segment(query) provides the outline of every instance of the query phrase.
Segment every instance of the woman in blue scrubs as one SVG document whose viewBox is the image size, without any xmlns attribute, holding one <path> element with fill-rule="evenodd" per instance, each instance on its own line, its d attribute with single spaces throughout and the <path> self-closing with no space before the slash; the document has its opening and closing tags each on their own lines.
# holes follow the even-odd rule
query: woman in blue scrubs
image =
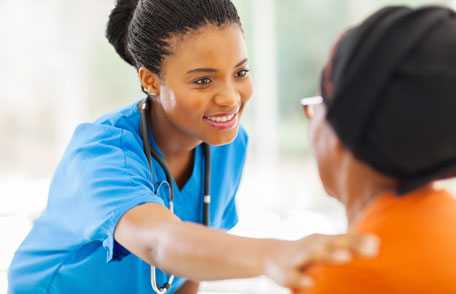
<svg viewBox="0 0 456 294">
<path fill-rule="evenodd" d="M 156 266 L 156 283 L 160 288 L 168 282 L 170 272 L 176 276 L 167 293 L 197 293 L 198 281 L 251 277 L 266 275 L 282 286 L 298 288 L 309 286 L 309 278 L 299 272 L 309 264 L 318 261 L 346 262 L 352 254 L 369 254 L 370 239 L 360 236 L 312 236 L 298 241 L 246 238 L 224 233 L 237 223 L 235 199 L 245 160 L 248 136 L 238 123 L 252 92 L 252 85 L 241 24 L 236 9 L 229 0 L 119 0 L 110 16 L 106 36 L 121 57 L 137 70 L 140 84 L 149 101 L 147 128 L 150 134 L 148 144 L 164 162 L 172 178 L 168 181 L 163 167 L 153 158 L 150 167 L 143 146 L 141 110 L 136 102 L 120 110 L 104 116 L 92 123 L 84 123 L 77 128 L 56 171 L 50 188 L 47 208 L 36 221 L 30 233 L 17 251 L 9 270 L 9 293 L 111 293 L 127 293 L 148 294 L 155 293 L 150 280 Z M 209 213 L 209 228 L 201 225 L 203 216 L 203 186 L 206 169 L 203 143 L 210 145 L 212 201 Z M 174 191 L 174 214 L 169 210 L 170 186 Z"/>
</svg>

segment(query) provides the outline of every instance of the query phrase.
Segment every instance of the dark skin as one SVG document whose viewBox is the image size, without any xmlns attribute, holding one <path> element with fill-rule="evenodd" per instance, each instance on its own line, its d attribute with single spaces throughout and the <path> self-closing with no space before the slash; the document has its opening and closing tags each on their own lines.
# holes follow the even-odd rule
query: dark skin
<svg viewBox="0 0 456 294">
<path fill-rule="evenodd" d="M 397 185 L 397 180 L 383 175 L 359 160 L 348 150 L 340 140 L 326 119 L 326 108 L 324 104 L 312 107 L 308 106 L 303 109 L 306 117 L 310 119 L 310 136 L 311 142 L 317 162 L 321 180 L 328 194 L 340 200 L 345 205 L 349 222 L 352 224 L 363 211 L 365 207 L 379 196 L 388 192 L 392 192 L 396 191 Z"/>
<path fill-rule="evenodd" d="M 204 48 L 205 42 L 220 42 L 221 35 L 215 34 L 207 39 L 207 31 L 216 31 L 221 29 L 213 26 L 209 26 L 198 33 L 185 36 L 177 36 L 168 40 L 174 54 L 164 61 L 161 75 L 156 75 L 144 68 L 139 69 L 139 75 L 144 87 L 154 97 L 150 116 L 152 121 L 150 127 L 153 131 L 155 140 L 165 157 L 165 162 L 178 187 L 182 188 L 190 177 L 193 169 L 194 153 L 195 147 L 205 141 L 212 141 L 215 145 L 228 144 L 233 140 L 237 134 L 239 123 L 232 129 L 220 132 L 195 121 L 202 119 L 206 114 L 215 114 L 229 112 L 239 108 L 239 118 L 246 103 L 252 95 L 252 82 L 248 73 L 247 60 L 243 52 L 242 43 L 239 42 L 239 29 L 235 26 L 228 28 L 232 36 L 234 46 L 225 48 L 223 52 L 214 52 L 213 48 Z M 199 283 L 194 281 L 187 281 L 177 293 L 182 294 L 198 293 Z M 234 66 L 221 60 L 219 56 L 232 55 L 227 59 L 236 60 L 238 53 L 245 57 Z M 230 86 L 235 89 L 223 90 L 229 94 L 224 97 L 217 92 L 223 87 Z M 187 119 L 189 113 L 195 112 L 195 108 L 200 114 Z M 200 44 L 198 40 L 201 36 L 205 37 L 204 43 Z M 187 129 L 194 124 L 200 128 Z M 216 95 L 222 96 L 214 99 Z M 184 42 L 190 38 L 190 42 Z"/>
<path fill-rule="evenodd" d="M 197 282 L 191 281 L 187 281 L 180 289 L 176 291 L 176 294 L 194 294 L 198 293 L 199 287 L 199 283 Z"/>
<path fill-rule="evenodd" d="M 143 87 L 152 96 L 151 125 L 155 139 L 175 180 L 181 187 L 191 174 L 194 149 L 203 142 L 213 145 L 229 144 L 236 138 L 239 128 L 239 120 L 245 105 L 252 95 L 252 82 L 248 71 L 247 52 L 241 28 L 236 24 L 221 26 L 208 25 L 182 36 L 171 37 L 168 41 L 172 54 L 164 58 L 160 74 L 156 74 L 143 67 L 139 68 L 138 73 Z M 180 220 L 165 207 L 157 204 L 144 204 L 130 210 L 122 217 L 115 230 L 115 240 L 147 263 L 192 281 L 209 281 L 267 276 L 281 286 L 299 289 L 311 286 L 311 280 L 300 271 L 314 262 L 347 262 L 347 255 L 364 254 L 363 247 L 371 241 L 367 236 L 353 235 L 330 236 L 314 235 L 296 241 L 250 238 L 232 235 L 220 230 Z M 189 282 L 177 293 L 184 294 L 197 293 L 198 282 Z"/>
<path fill-rule="evenodd" d="M 191 174 L 193 163 L 193 149 L 204 141 L 212 145 L 229 144 L 236 137 L 239 125 L 239 119 L 246 103 L 252 95 L 252 84 L 247 65 L 247 59 L 243 46 L 242 36 L 236 24 L 223 29 L 231 34 L 225 36 L 214 33 L 222 29 L 214 26 L 208 26 L 196 32 L 181 36 L 175 36 L 168 41 L 174 53 L 163 61 L 161 74 L 157 75 L 144 68 L 140 68 L 139 75 L 145 89 L 155 97 L 151 110 L 152 128 L 158 145 L 164 154 L 166 163 L 178 186 L 182 187 Z M 212 127 L 204 120 L 204 116 L 213 116 L 237 112 L 236 125 L 226 130 L 219 130 Z M 231 35 L 231 46 L 220 46 L 213 48 L 207 46 L 207 42 L 227 44 L 225 37 Z"/>
</svg>

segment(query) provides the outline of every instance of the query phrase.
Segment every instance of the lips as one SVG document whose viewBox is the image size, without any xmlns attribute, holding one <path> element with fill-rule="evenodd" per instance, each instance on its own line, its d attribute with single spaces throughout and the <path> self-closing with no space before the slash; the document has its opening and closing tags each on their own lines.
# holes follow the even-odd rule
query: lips
<svg viewBox="0 0 456 294">
<path fill-rule="evenodd" d="M 208 116 L 204 116 L 203 120 L 213 127 L 222 130 L 231 129 L 237 125 L 239 111 L 237 110 L 236 112 L 217 114 L 219 115 Z"/>
<path fill-rule="evenodd" d="M 237 113 L 233 113 L 231 114 L 222 116 L 218 116 L 206 117 L 206 119 L 211 121 L 212 122 L 218 123 L 222 123 L 230 121 L 237 115 Z"/>
</svg>

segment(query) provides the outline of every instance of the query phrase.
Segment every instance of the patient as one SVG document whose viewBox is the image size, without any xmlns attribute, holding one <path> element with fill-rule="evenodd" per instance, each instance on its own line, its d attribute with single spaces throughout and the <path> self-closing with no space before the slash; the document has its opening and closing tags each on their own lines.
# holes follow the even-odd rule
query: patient
<svg viewBox="0 0 456 294">
<path fill-rule="evenodd" d="M 375 233 L 381 240 L 380 255 L 371 261 L 354 258 L 348 265 L 336 265 L 314 266 L 305 272 L 313 278 L 315 288 L 300 293 L 335 293 L 341 294 L 410 293 L 456 293 L 456 199 L 447 191 L 436 187 L 435 181 L 456 176 L 456 16 L 454 11 L 440 7 L 425 7 L 417 9 L 396 6 L 382 9 L 357 26 L 345 33 L 336 45 L 329 62 L 323 71 L 321 90 L 324 103 L 314 106 L 304 106 L 306 116 L 310 118 L 311 139 L 318 164 L 320 176 L 327 192 L 344 203 L 351 231 Z"/>
</svg>

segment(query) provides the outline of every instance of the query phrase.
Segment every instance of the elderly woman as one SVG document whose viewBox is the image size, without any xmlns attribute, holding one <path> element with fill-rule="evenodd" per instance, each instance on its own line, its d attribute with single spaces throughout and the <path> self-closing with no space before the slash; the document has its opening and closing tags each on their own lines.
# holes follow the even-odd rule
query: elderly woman
<svg viewBox="0 0 456 294">
<path fill-rule="evenodd" d="M 315 105 L 316 99 L 303 100 L 305 113 L 310 119 L 311 139 L 323 184 L 328 193 L 345 203 L 351 231 L 377 234 L 381 241 L 380 256 L 370 260 L 354 260 L 347 265 L 314 266 L 307 272 L 313 279 L 315 287 L 302 293 L 441 293 L 456 293 L 456 200 L 448 191 L 437 188 L 434 184 L 437 180 L 456 176 L 456 13 L 449 9 L 435 6 L 416 9 L 401 7 L 387 7 L 375 13 L 362 23 L 346 32 L 338 42 L 322 75 L 322 104 Z"/>
</svg>

